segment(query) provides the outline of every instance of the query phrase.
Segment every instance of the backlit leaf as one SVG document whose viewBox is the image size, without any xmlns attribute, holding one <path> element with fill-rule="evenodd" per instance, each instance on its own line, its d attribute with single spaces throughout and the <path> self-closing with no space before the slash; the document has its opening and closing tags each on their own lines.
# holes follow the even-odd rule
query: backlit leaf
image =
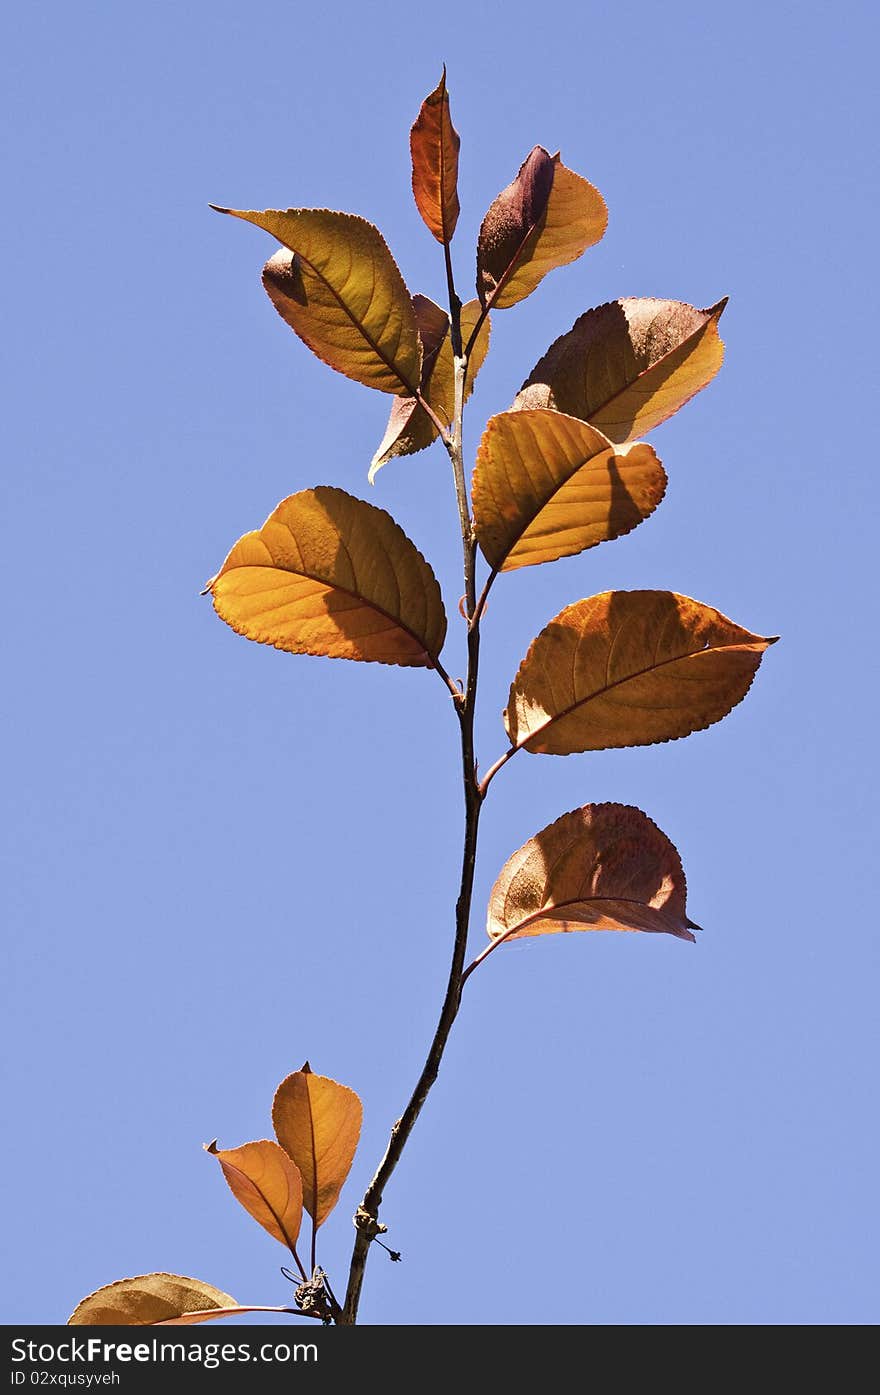
<svg viewBox="0 0 880 1395">
<path fill-rule="evenodd" d="M 479 448 L 473 480 L 474 522 L 480 547 L 494 570 L 505 571 L 573 555 L 599 543 L 626 534 L 651 513 L 663 497 L 667 478 L 653 449 L 644 443 L 615 447 L 603 434 L 584 422 L 551 410 L 523 410 L 499 414 L 489 420 Z"/>
<path fill-rule="evenodd" d="M 454 408 L 454 360 L 448 315 L 427 298 L 416 294 L 413 301 L 423 345 L 422 393 L 445 426 L 451 425 Z M 393 403 L 385 435 L 371 463 L 368 480 L 372 483 L 379 468 L 394 457 L 414 453 L 430 445 L 437 437 L 437 428 L 415 398 L 398 398 Z M 476 376 L 488 352 L 490 333 L 489 317 L 485 316 L 469 357 L 464 399 L 470 398 Z M 463 305 L 461 309 L 462 342 L 466 345 L 479 320 L 482 308 L 476 299 Z M 440 328 L 439 342 L 435 338 Z"/>
<path fill-rule="evenodd" d="M 606 592 L 566 607 L 538 636 L 530 648 L 511 687 L 505 722 L 512 746 L 535 752 L 561 755 L 592 750 L 643 745 L 677 738 L 707 727 L 722 718 L 746 695 L 766 648 L 775 641 L 745 631 L 711 607 L 675 593 L 647 590 Z"/>
<path fill-rule="evenodd" d="M 460 139 L 451 122 L 449 97 L 446 87 L 445 65 L 439 85 L 423 102 L 418 117 L 411 130 L 412 184 L 415 201 L 423 220 L 438 241 L 449 244 L 455 229 L 460 211 L 457 191 L 458 160 Z"/>
<path fill-rule="evenodd" d="M 303 1206 L 302 1178 L 296 1165 L 280 1145 L 270 1139 L 251 1142 L 230 1150 L 218 1150 L 216 1141 L 206 1146 L 206 1151 L 217 1158 L 227 1182 L 234 1196 L 256 1221 L 294 1254 L 302 1220 Z"/>
<path fill-rule="evenodd" d="M 412 395 L 420 377 L 421 349 L 410 296 L 396 264 L 380 232 L 364 219 L 348 213 L 307 209 L 248 211 L 217 209 L 263 228 L 290 250 L 277 253 L 267 263 L 262 274 L 265 287 L 277 311 L 319 358 L 337 371 L 369 387 L 391 393 Z"/>
<path fill-rule="evenodd" d="M 237 542 L 208 586 L 217 614 L 239 634 L 286 651 L 410 666 L 430 666 L 439 654 L 445 635 L 446 619 L 439 587 L 431 568 L 390 515 L 337 489 L 323 486 L 295 494 L 279 504 L 259 531 L 248 533 Z"/>
<path fill-rule="evenodd" d="M 686 882 L 680 859 L 674 845 L 644 813 L 632 806 L 606 803 L 582 807 L 560 817 L 521 847 L 505 864 L 491 893 L 487 926 L 490 940 L 507 940 L 558 932 L 589 930 L 632 930 L 666 933 L 693 942 L 692 923 L 686 916 Z"/>
<path fill-rule="evenodd" d="M 485 215 L 478 238 L 477 290 L 483 304 L 495 309 L 508 308 L 528 296 L 548 272 L 573 261 L 603 237 L 607 224 L 607 208 L 601 195 L 590 183 L 563 165 L 559 159 L 537 145 L 530 153 L 514 181 L 499 194 Z"/>
<path fill-rule="evenodd" d="M 330 1079 L 313 1073 L 306 1063 L 302 1070 L 289 1075 L 279 1086 L 274 1098 L 272 1110 L 273 1123 L 278 1140 L 296 1164 L 302 1176 L 304 1205 L 317 1226 L 321 1225 L 335 1206 L 350 1169 L 359 1138 L 362 1116 L 361 1102 L 354 1091 Z"/>
<path fill-rule="evenodd" d="M 211 1285 L 198 1280 L 168 1273 L 159 1272 L 121 1280 L 98 1289 L 81 1301 L 68 1320 L 68 1325 L 152 1325 L 157 1323 L 186 1325 L 225 1316 L 230 1312 L 254 1310 L 239 1307 L 232 1297 Z"/>
<path fill-rule="evenodd" d="M 681 302 L 648 298 L 630 298 L 611 302 L 584 313 L 567 333 L 556 340 L 532 372 L 513 403 L 514 408 L 551 408 L 590 422 L 616 443 L 632 440 L 666 420 L 710 382 L 721 366 L 725 349 L 718 333 L 718 322 L 727 300 L 703 311 Z"/>
</svg>

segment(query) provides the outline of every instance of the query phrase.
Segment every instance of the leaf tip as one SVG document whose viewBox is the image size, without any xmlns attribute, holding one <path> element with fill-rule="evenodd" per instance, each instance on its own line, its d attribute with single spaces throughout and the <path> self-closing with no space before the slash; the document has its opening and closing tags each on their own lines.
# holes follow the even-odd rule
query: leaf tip
<svg viewBox="0 0 880 1395">
<path fill-rule="evenodd" d="M 230 214 L 234 211 L 230 208 L 209 203 L 209 208 L 219 213 L 226 214 Z"/>
<path fill-rule="evenodd" d="M 765 640 L 766 645 L 769 647 L 775 644 L 780 640 L 781 636 L 777 635 L 774 636 L 766 637 Z"/>
<path fill-rule="evenodd" d="M 216 1138 L 209 1143 L 203 1144 L 203 1150 L 212 1155 L 216 1155 L 218 1151 L 217 1145 L 218 1141 Z"/>
<path fill-rule="evenodd" d="M 310 1064 L 308 1060 L 306 1060 L 301 1068 L 300 1073 L 305 1074 L 309 1074 L 313 1073 Z"/>
<path fill-rule="evenodd" d="M 724 311 L 729 301 L 729 296 L 725 295 L 709 309 L 710 316 L 716 320 L 720 318 Z"/>
</svg>

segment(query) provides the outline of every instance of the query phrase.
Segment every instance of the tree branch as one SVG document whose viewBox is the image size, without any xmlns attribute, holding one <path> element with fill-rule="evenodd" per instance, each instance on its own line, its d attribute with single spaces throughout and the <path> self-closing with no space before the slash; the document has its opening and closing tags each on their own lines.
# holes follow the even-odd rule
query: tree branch
<svg viewBox="0 0 880 1395">
<path fill-rule="evenodd" d="M 452 432 L 445 442 L 453 467 L 462 537 L 466 617 L 468 621 L 468 670 L 465 692 L 455 704 L 460 726 L 465 819 L 461 878 L 455 913 L 455 932 L 449 976 L 437 1026 L 424 1065 L 405 1110 L 392 1129 L 388 1146 L 355 1217 L 356 1231 L 344 1307 L 337 1321 L 343 1325 L 355 1325 L 370 1245 L 380 1231 L 379 1213 L 384 1193 L 436 1078 L 453 1024 L 459 1009 L 471 908 L 479 819 L 483 796 L 477 781 L 474 747 L 474 719 L 477 688 L 480 639 L 475 580 L 476 551 L 463 465 L 462 428 L 464 388 L 468 360 L 461 352 L 460 303 L 454 289 L 448 247 L 446 257 L 453 345 L 460 346 L 455 358 L 455 405 Z"/>
</svg>

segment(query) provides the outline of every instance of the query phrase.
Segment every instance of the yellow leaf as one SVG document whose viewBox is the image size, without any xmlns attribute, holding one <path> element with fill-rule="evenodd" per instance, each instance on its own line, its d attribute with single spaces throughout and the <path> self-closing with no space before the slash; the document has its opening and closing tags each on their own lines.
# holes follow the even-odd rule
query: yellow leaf
<svg viewBox="0 0 880 1395">
<path fill-rule="evenodd" d="M 413 395 L 420 378 L 421 351 L 411 299 L 393 257 L 379 231 L 364 219 L 348 213 L 306 209 L 251 211 L 217 209 L 263 228 L 290 250 L 274 255 L 265 266 L 262 280 L 277 311 L 315 354 L 332 368 L 365 385 L 388 393 Z"/>
<path fill-rule="evenodd" d="M 302 1180 L 297 1166 L 279 1144 L 270 1140 L 251 1142 L 229 1150 L 218 1150 L 216 1141 L 206 1146 L 206 1151 L 217 1158 L 232 1193 L 249 1214 L 277 1240 L 288 1247 L 294 1256 L 303 1214 L 303 1195 Z"/>
<path fill-rule="evenodd" d="M 431 666 L 442 648 L 447 623 L 439 587 L 431 568 L 390 515 L 337 489 L 323 486 L 293 495 L 279 504 L 259 531 L 248 533 L 237 542 L 208 586 L 217 614 L 239 634 L 286 651 L 410 666 Z"/>
<path fill-rule="evenodd" d="M 451 425 L 454 409 L 454 361 L 448 315 L 426 297 L 415 295 L 413 301 L 423 346 L 422 393 L 444 425 Z M 370 465 L 369 480 L 372 484 L 379 469 L 392 458 L 414 453 L 430 445 L 437 437 L 437 428 L 415 398 L 399 398 L 393 403 L 385 435 Z M 468 372 L 465 384 L 464 402 L 471 396 L 476 376 L 488 353 L 490 334 L 489 316 L 485 316 L 468 360 Z M 479 301 L 472 300 L 461 307 L 462 342 L 466 345 L 483 312 Z"/>
<path fill-rule="evenodd" d="M 607 226 L 607 208 L 601 195 L 590 183 L 563 165 L 558 155 L 552 156 L 538 145 L 530 153 L 513 182 L 492 202 L 481 227 L 478 240 L 477 289 L 482 303 L 490 308 L 509 308 L 529 295 L 549 271 L 574 261 L 602 238 Z"/>
<path fill-rule="evenodd" d="M 98 1289 L 80 1302 L 68 1321 L 68 1325 L 117 1325 L 190 1324 L 227 1315 L 229 1311 L 253 1311 L 240 1308 L 232 1297 L 216 1288 L 201 1281 L 173 1274 L 159 1272 L 121 1280 Z"/>
<path fill-rule="evenodd" d="M 722 718 L 746 695 L 766 648 L 775 641 L 745 631 L 711 607 L 674 593 L 659 591 L 606 592 L 567 607 L 535 638 L 512 685 L 504 722 L 512 745 L 532 752 L 561 755 L 592 750 L 643 745 L 677 738 L 707 727 Z"/>
<path fill-rule="evenodd" d="M 588 930 L 628 930 L 666 933 L 693 942 L 692 923 L 686 916 L 686 885 L 680 859 L 674 845 L 644 813 L 631 806 L 608 803 L 584 806 L 560 817 L 521 847 L 505 864 L 490 895 L 487 929 L 490 941 L 509 940 L 549 933 Z"/>
<path fill-rule="evenodd" d="M 552 408 L 589 422 L 617 444 L 634 439 L 666 420 L 710 382 L 721 366 L 725 349 L 718 333 L 718 322 L 727 300 L 702 311 L 681 302 L 649 298 L 616 300 L 587 312 L 576 321 L 572 329 L 554 343 L 533 370 L 514 402 L 514 408 Z"/>
<path fill-rule="evenodd" d="M 349 1173 L 359 1138 L 362 1116 L 361 1102 L 354 1091 L 328 1078 L 313 1074 L 306 1063 L 303 1069 L 288 1076 L 278 1088 L 273 1102 L 272 1117 L 277 1138 L 299 1169 L 302 1176 L 304 1206 L 317 1226 L 321 1225 L 335 1206 L 341 1189 Z"/>
<path fill-rule="evenodd" d="M 460 210 L 457 192 L 458 159 L 460 138 L 452 125 L 445 67 L 437 88 L 423 101 L 418 117 L 411 130 L 412 185 L 416 205 L 425 223 L 438 241 L 449 244 L 455 229 Z"/>
<path fill-rule="evenodd" d="M 667 478 L 653 449 L 644 443 L 616 448 L 603 434 L 584 422 L 551 410 L 523 410 L 499 414 L 489 420 L 479 448 L 473 480 L 473 509 L 477 538 L 485 557 L 495 571 L 506 571 L 573 555 L 599 543 L 626 534 L 651 513 L 663 497 Z"/>
</svg>

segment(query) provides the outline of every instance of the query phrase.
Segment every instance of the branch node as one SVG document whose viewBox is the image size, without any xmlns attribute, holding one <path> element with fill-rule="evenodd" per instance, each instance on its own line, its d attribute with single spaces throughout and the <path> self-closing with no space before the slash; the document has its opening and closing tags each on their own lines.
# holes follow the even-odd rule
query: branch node
<svg viewBox="0 0 880 1395">
<path fill-rule="evenodd" d="M 359 1232 L 365 1235 L 371 1241 L 375 1239 L 377 1235 L 387 1233 L 387 1226 L 380 1222 L 361 1205 L 359 1205 L 353 1219 L 355 1227 Z"/>
</svg>

